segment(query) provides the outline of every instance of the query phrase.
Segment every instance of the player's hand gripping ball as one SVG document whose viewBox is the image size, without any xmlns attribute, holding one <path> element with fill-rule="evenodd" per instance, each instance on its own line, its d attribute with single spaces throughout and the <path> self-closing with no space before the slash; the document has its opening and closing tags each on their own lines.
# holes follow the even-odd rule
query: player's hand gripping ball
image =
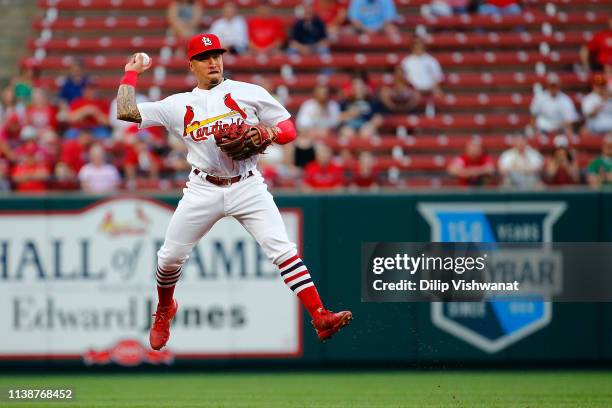
<svg viewBox="0 0 612 408">
<path fill-rule="evenodd" d="M 140 52 L 133 55 L 128 62 L 125 67 L 125 71 L 135 71 L 139 73 L 139 74 L 145 71 L 151 67 L 152 63 L 152 59 L 145 52 Z"/>
<path fill-rule="evenodd" d="M 215 141 L 218 147 L 231 158 L 236 161 L 245 160 L 257 154 L 263 153 L 268 146 L 272 144 L 276 137 L 276 132 L 274 128 L 270 128 L 262 125 L 248 125 L 244 123 L 240 124 L 233 123 L 229 126 L 215 133 Z"/>
<path fill-rule="evenodd" d="M 151 61 L 151 58 L 145 53 L 143 52 L 139 53 L 139 54 L 142 59 L 142 63 L 146 66 L 150 65 Z"/>
</svg>

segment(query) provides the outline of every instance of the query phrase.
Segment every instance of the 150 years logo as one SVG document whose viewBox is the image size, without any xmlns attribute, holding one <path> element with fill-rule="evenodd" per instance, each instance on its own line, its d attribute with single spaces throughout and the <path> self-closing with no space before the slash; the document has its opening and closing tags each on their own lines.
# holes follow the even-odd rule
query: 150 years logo
<svg viewBox="0 0 612 408">
<path fill-rule="evenodd" d="M 500 203 L 486 202 L 457 202 L 453 203 L 419 203 L 418 210 L 431 227 L 431 240 L 435 242 L 553 242 L 553 226 L 565 210 L 566 206 L 563 202 Z M 548 325 L 552 317 L 552 304 L 537 298 L 527 298 L 520 296 L 515 298 L 482 302 L 444 302 L 432 303 L 431 316 L 434 325 L 488 353 L 495 353 L 522 339 Z"/>
</svg>

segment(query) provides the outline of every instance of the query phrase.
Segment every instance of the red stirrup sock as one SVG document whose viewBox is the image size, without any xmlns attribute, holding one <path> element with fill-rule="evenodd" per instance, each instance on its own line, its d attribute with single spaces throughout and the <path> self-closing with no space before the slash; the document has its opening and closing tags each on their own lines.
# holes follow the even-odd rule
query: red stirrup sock
<svg viewBox="0 0 612 408">
<path fill-rule="evenodd" d="M 312 318 L 318 315 L 319 311 L 323 306 L 317 290 L 307 269 L 302 260 L 296 255 L 279 265 L 280 273 L 285 283 L 297 296 Z"/>
<path fill-rule="evenodd" d="M 158 266 L 156 276 L 157 283 L 158 301 L 160 306 L 163 307 L 169 306 L 172 304 L 175 287 L 181 275 L 182 268 L 178 268 L 178 269 L 172 272 L 168 272 L 162 271 Z"/>
</svg>

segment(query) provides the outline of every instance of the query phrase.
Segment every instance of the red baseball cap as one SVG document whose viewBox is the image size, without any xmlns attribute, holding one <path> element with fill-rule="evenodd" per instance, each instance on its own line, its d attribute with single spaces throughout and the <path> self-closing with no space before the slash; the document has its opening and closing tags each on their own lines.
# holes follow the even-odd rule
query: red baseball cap
<svg viewBox="0 0 612 408">
<path fill-rule="evenodd" d="M 190 60 L 195 56 L 202 53 L 213 51 L 218 51 L 221 53 L 225 53 L 227 50 L 221 46 L 219 38 L 213 34 L 199 34 L 194 36 L 189 40 L 188 47 L 188 60 Z"/>
</svg>

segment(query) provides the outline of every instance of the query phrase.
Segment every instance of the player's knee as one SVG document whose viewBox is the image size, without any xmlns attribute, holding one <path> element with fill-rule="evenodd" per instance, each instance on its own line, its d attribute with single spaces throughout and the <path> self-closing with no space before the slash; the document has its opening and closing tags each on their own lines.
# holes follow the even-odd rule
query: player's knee
<svg viewBox="0 0 612 408">
<path fill-rule="evenodd" d="M 184 265 L 188 258 L 187 256 L 183 257 L 169 255 L 167 256 L 160 256 L 158 253 L 158 267 L 163 271 L 172 271 L 176 270 Z"/>
<path fill-rule="evenodd" d="M 286 248 L 273 255 L 272 260 L 273 263 L 278 266 L 295 256 L 297 256 L 297 251 L 295 245 Z"/>
<path fill-rule="evenodd" d="M 183 266 L 189 257 L 189 251 L 183 250 L 179 247 L 175 247 L 164 245 L 157 253 L 158 260 L 158 264 L 159 268 L 163 271 L 173 271 Z"/>
</svg>

